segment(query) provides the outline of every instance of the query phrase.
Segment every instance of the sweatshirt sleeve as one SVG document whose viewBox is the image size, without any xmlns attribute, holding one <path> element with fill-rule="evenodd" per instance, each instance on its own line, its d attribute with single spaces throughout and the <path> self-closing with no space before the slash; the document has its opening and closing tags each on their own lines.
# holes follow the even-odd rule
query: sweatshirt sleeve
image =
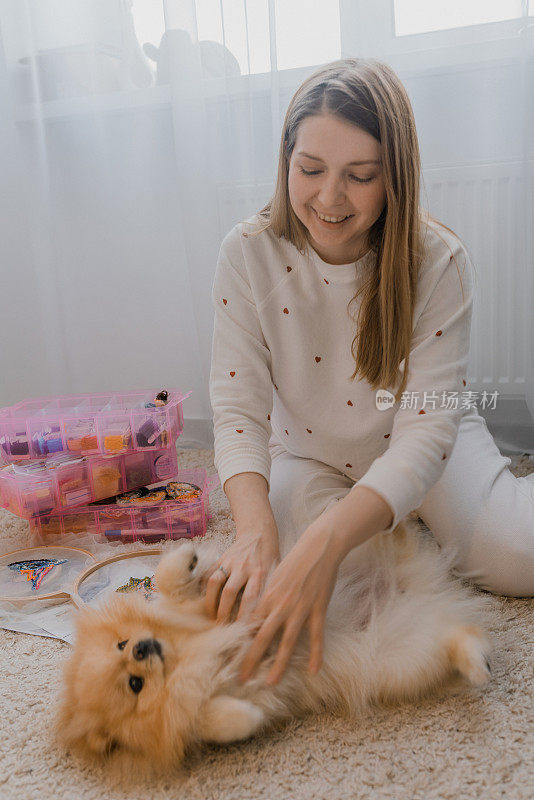
<svg viewBox="0 0 534 800">
<path fill-rule="evenodd" d="M 270 483 L 271 460 L 268 445 L 271 433 L 270 415 L 273 402 L 271 370 L 271 354 L 264 338 L 243 254 L 239 226 L 235 226 L 225 238 L 221 245 L 212 290 L 212 302 L 214 309 L 214 324 L 209 388 L 214 428 L 214 461 L 223 489 L 227 479 L 241 472 L 259 472 Z"/>
<path fill-rule="evenodd" d="M 419 318 L 413 333 L 410 356 L 408 381 L 393 420 L 388 450 L 375 460 L 360 480 L 355 484 L 372 488 L 387 501 L 393 512 L 393 522 L 384 532 L 390 533 L 409 512 L 419 507 L 428 491 L 439 479 L 444 471 L 458 433 L 460 421 L 465 411 L 461 402 L 467 371 L 474 290 L 473 268 L 465 249 L 460 245 L 439 277 Z"/>
</svg>

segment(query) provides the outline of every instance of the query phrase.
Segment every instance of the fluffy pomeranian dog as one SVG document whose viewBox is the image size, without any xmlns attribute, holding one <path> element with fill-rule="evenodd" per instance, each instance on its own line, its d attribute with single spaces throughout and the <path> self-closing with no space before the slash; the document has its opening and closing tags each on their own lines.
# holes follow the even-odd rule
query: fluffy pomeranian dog
<svg viewBox="0 0 534 800">
<path fill-rule="evenodd" d="M 150 602 L 138 595 L 118 595 L 101 607 L 78 611 L 76 644 L 65 669 L 65 686 L 56 729 L 63 745 L 85 758 L 122 764 L 121 773 L 163 771 L 180 762 L 191 747 L 204 741 L 226 743 L 245 739 L 291 717 L 323 711 L 352 716 L 373 703 L 413 700 L 441 685 L 456 672 L 472 685 L 481 686 L 489 680 L 489 640 L 485 632 L 488 597 L 477 593 L 449 574 L 449 564 L 432 539 L 423 540 L 413 522 L 405 521 L 391 534 L 374 536 L 359 547 L 349 573 L 339 572 L 326 617 L 323 665 L 315 676 L 308 675 L 309 648 L 303 631 L 281 682 L 270 687 L 264 682 L 275 655 L 280 633 L 255 673 L 244 685 L 237 682 L 241 662 L 255 632 L 250 624 L 240 620 L 218 625 L 204 613 L 205 577 L 210 574 L 217 557 L 210 545 L 185 542 L 168 551 L 160 560 L 154 577 L 158 591 Z"/>
</svg>

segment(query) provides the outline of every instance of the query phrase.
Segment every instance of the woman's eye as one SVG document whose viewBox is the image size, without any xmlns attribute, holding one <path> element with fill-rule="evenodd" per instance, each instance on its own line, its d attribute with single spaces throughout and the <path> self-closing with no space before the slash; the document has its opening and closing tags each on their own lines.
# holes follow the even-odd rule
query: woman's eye
<svg viewBox="0 0 534 800">
<path fill-rule="evenodd" d="M 365 179 L 359 178 L 357 176 L 350 174 L 349 176 L 351 180 L 360 183 L 367 183 L 373 180 L 373 177 Z M 320 170 L 312 171 L 305 170 L 302 166 L 300 168 L 301 173 L 308 176 L 314 176 L 320 174 L 321 172 Z"/>
<path fill-rule="evenodd" d="M 117 646 L 119 650 L 123 651 L 125 647 L 128 642 L 128 640 L 124 640 L 124 641 L 119 642 Z"/>
<path fill-rule="evenodd" d="M 367 183 L 373 180 L 373 177 L 372 177 L 365 179 L 359 178 L 356 176 L 352 175 L 348 176 L 353 180 L 360 183 Z"/>
</svg>

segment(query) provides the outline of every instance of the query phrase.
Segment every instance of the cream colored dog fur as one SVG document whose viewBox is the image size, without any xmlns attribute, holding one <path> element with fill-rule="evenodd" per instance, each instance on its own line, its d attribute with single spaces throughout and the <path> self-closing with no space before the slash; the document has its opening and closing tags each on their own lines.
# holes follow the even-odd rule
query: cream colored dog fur
<svg viewBox="0 0 534 800">
<path fill-rule="evenodd" d="M 246 739 L 296 715 L 323 711 L 354 715 L 371 703 L 411 701 L 444 683 L 455 671 L 476 687 L 489 680 L 489 640 L 486 634 L 486 598 L 450 576 L 448 560 L 431 540 L 424 541 L 408 520 L 391 534 L 375 536 L 359 547 L 349 574 L 340 570 L 326 618 L 323 665 L 315 677 L 307 673 L 309 654 L 305 630 L 301 635 L 289 665 L 279 685 L 266 686 L 265 679 L 276 652 L 275 640 L 255 675 L 242 686 L 237 679 L 240 665 L 255 630 L 242 620 L 222 625 L 207 617 L 204 608 L 205 580 L 217 557 L 209 545 L 189 541 L 176 546 L 161 558 L 154 577 L 160 593 L 150 602 L 138 596 L 116 596 L 102 608 L 79 611 L 75 647 L 65 669 L 64 695 L 57 721 L 57 732 L 64 745 L 85 758 L 116 765 L 131 776 L 133 769 L 162 771 L 180 762 L 191 747 L 205 741 L 223 743 Z"/>
</svg>

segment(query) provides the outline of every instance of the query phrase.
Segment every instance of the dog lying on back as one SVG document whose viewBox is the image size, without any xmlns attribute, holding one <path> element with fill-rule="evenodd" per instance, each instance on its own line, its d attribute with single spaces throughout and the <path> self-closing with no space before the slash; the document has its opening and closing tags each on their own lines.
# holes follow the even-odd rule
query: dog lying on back
<svg viewBox="0 0 534 800">
<path fill-rule="evenodd" d="M 413 700 L 441 684 L 456 671 L 477 687 L 489 680 L 489 641 L 484 632 L 487 599 L 450 576 L 448 564 L 431 540 L 425 543 L 406 521 L 385 537 L 373 537 L 358 548 L 359 562 L 349 575 L 339 574 L 326 616 L 323 664 L 315 676 L 307 674 L 309 654 L 305 635 L 301 635 L 281 682 L 270 687 L 264 682 L 276 653 L 277 637 L 254 676 L 241 686 L 237 679 L 241 663 L 256 630 L 241 620 L 222 625 L 207 617 L 204 606 L 205 581 L 217 557 L 210 545 L 185 542 L 166 552 L 155 572 L 156 599 L 148 601 L 137 595 L 118 595 L 100 609 L 87 608 L 78 613 L 75 647 L 65 669 L 64 694 L 57 721 L 57 733 L 63 745 L 85 758 L 120 764 L 123 771 L 162 771 L 180 762 L 191 747 L 205 741 L 223 743 L 246 739 L 293 716 L 322 711 L 354 716 L 371 703 Z"/>
</svg>

